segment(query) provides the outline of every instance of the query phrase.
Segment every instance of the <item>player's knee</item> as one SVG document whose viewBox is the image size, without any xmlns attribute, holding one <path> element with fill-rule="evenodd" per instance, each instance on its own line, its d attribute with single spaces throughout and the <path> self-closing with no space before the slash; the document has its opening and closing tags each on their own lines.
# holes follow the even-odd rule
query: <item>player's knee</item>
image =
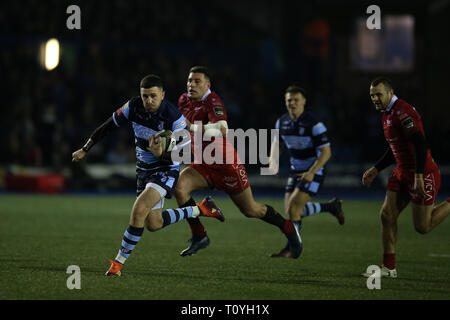
<svg viewBox="0 0 450 320">
<path fill-rule="evenodd" d="M 387 225 L 392 224 L 396 222 L 395 214 L 390 210 L 386 207 L 382 207 L 380 214 L 381 220 L 383 225 Z"/>
<path fill-rule="evenodd" d="M 162 227 L 162 221 L 158 221 L 157 216 L 155 215 L 149 214 L 145 220 L 145 226 L 148 231 L 153 232 L 160 230 Z"/>
<path fill-rule="evenodd" d="M 256 205 L 247 205 L 249 206 L 239 207 L 239 208 L 241 212 L 245 217 L 250 218 L 261 218 L 265 215 L 264 214 L 263 210 Z"/>
<path fill-rule="evenodd" d="M 415 225 L 414 228 L 415 226 L 415 231 L 419 233 L 420 234 L 424 235 L 428 233 L 430 231 L 428 227 L 423 225 Z"/>
<path fill-rule="evenodd" d="M 146 229 L 151 232 L 154 232 L 158 230 L 160 228 L 157 228 L 153 225 L 149 219 L 146 219 L 145 224 Z"/>
<path fill-rule="evenodd" d="M 134 206 L 132 212 L 132 216 L 138 218 L 142 218 L 148 215 L 150 209 L 148 206 L 141 204 L 139 204 Z"/>
</svg>

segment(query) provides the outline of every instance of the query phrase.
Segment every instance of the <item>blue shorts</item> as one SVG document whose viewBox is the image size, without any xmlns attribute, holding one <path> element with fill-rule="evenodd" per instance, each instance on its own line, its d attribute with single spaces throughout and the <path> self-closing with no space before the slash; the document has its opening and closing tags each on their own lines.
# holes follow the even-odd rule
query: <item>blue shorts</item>
<svg viewBox="0 0 450 320">
<path fill-rule="evenodd" d="M 293 173 L 290 174 L 287 183 L 285 190 L 286 193 L 292 193 L 294 190 L 296 188 L 303 192 L 313 196 L 317 195 L 324 181 L 325 177 L 325 170 L 319 170 L 320 174 L 316 173 L 314 176 L 313 181 L 309 183 L 302 182 L 297 174 Z"/>
<path fill-rule="evenodd" d="M 137 168 L 136 173 L 137 197 L 141 194 L 149 184 L 157 185 L 166 191 L 165 198 L 170 199 L 174 192 L 175 188 L 179 175 L 179 170 L 169 170 L 171 169 L 163 170 L 159 169 L 155 170 L 144 170 Z"/>
</svg>

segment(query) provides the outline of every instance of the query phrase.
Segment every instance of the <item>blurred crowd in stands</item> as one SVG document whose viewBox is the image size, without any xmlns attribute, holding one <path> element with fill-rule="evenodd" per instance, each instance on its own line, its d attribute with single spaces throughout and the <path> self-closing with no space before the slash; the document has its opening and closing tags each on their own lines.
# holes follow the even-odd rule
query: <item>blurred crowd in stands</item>
<svg viewBox="0 0 450 320">
<path fill-rule="evenodd" d="M 348 58 L 348 52 L 339 45 L 328 21 L 319 18 L 292 26 L 292 21 L 282 30 L 289 30 L 291 35 L 278 38 L 251 23 L 251 17 L 243 19 L 209 1 L 184 2 L 180 1 L 91 1 L 77 2 L 81 8 L 82 30 L 67 30 L 66 25 L 68 1 L 30 1 L 25 6 L 20 2 L 3 3 L 0 12 L 0 62 L 2 110 L 3 115 L 0 119 L 0 133 L 2 149 L 0 163 L 4 165 L 13 163 L 22 165 L 62 167 L 70 165 L 71 153 L 83 145 L 93 130 L 109 117 L 131 97 L 139 94 L 139 80 L 147 74 L 154 73 L 162 77 L 166 86 L 166 97 L 174 103 L 184 91 L 189 68 L 194 65 L 209 66 L 213 76 L 212 89 L 221 96 L 227 108 L 230 128 L 273 128 L 277 118 L 284 112 L 284 89 L 293 82 L 297 82 L 309 92 L 307 107 L 328 126 L 333 148 L 333 163 L 373 162 L 381 156 L 385 147 L 379 114 L 372 107 L 368 94 L 368 84 L 373 75 L 367 76 L 360 92 L 351 86 L 346 87 L 338 73 L 347 66 L 337 65 Z M 89 162 L 116 163 L 134 162 L 133 138 L 131 129 L 117 129 L 100 144 L 94 147 L 89 157 Z M 38 54 L 40 45 L 51 37 L 59 38 L 61 45 L 61 63 L 54 71 L 46 71 L 39 65 Z M 416 105 L 424 101 L 416 85 L 401 83 L 400 88 L 405 96 L 417 98 Z"/>
</svg>

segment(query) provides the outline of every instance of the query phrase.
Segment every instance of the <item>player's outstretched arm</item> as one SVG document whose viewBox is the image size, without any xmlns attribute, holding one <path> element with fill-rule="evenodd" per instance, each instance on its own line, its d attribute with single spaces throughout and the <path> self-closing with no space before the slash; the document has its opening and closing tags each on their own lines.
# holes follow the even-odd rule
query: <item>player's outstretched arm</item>
<svg viewBox="0 0 450 320">
<path fill-rule="evenodd" d="M 109 119 L 100 126 L 93 132 L 88 140 L 82 148 L 72 153 L 72 162 L 77 162 L 81 160 L 86 156 L 88 151 L 94 146 L 94 144 L 104 138 L 109 131 L 110 130 L 115 126 L 112 117 L 109 118 Z"/>
<path fill-rule="evenodd" d="M 371 187 L 370 186 L 372 182 L 378 174 L 380 172 L 392 164 L 396 161 L 391 149 L 389 146 L 381 159 L 379 159 L 375 165 L 364 172 L 362 179 L 362 182 L 364 186 L 369 187 Z"/>
</svg>

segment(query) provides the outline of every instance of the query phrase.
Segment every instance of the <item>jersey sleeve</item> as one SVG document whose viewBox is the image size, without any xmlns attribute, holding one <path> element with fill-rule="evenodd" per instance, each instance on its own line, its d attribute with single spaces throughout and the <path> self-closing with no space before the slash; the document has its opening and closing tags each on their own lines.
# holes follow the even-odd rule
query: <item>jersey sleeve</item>
<svg viewBox="0 0 450 320">
<path fill-rule="evenodd" d="M 119 127 L 124 124 L 128 122 L 129 122 L 130 112 L 130 100 L 121 107 L 114 112 L 112 117 L 114 122 L 117 127 Z"/>
<path fill-rule="evenodd" d="M 177 120 L 173 122 L 172 127 L 172 131 L 174 132 L 179 131 L 185 129 L 186 129 L 187 125 L 185 117 L 182 114 Z"/>
<path fill-rule="evenodd" d="M 209 95 L 208 98 L 207 102 L 208 106 L 208 118 L 210 122 L 214 123 L 222 120 L 227 121 L 227 115 L 225 107 L 223 103 L 220 98 L 216 95 Z"/>
<path fill-rule="evenodd" d="M 403 108 L 399 110 L 396 114 L 397 126 L 399 127 L 405 138 L 408 138 L 418 131 L 420 131 L 420 126 L 419 124 L 421 120 L 420 116 L 413 106 L 408 108 Z"/>
<path fill-rule="evenodd" d="M 328 140 L 327 130 L 325 126 L 322 122 L 319 122 L 313 126 L 312 129 L 312 138 L 313 144 L 315 148 L 320 148 L 331 145 L 330 144 L 329 139 Z"/>
</svg>

